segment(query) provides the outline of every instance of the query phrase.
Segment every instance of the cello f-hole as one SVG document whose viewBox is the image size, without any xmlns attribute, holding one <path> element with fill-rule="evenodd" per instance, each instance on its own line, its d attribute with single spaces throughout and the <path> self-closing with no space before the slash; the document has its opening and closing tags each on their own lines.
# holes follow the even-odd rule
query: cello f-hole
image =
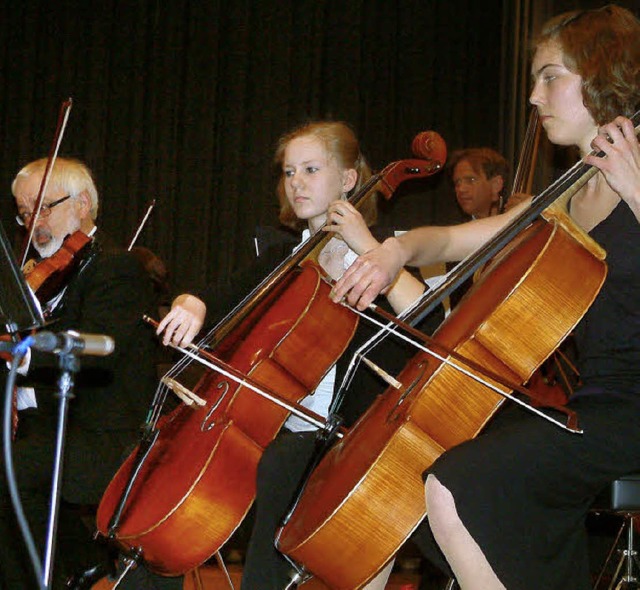
<svg viewBox="0 0 640 590">
<path fill-rule="evenodd" d="M 419 374 L 415 378 L 398 399 L 392 412 L 390 412 L 388 419 L 389 421 L 393 421 L 395 418 L 398 410 L 403 403 L 406 398 L 416 387 L 422 380 L 426 372 L 428 365 L 428 361 L 421 361 L 417 366 L 420 370 Z"/>
<path fill-rule="evenodd" d="M 217 421 L 213 420 L 208 424 L 211 417 L 220 405 L 224 399 L 229 390 L 229 381 L 222 381 L 215 386 L 219 390 L 223 390 L 216 401 L 209 410 L 206 415 L 201 424 L 201 431 L 204 432 L 210 431 L 215 425 Z"/>
</svg>

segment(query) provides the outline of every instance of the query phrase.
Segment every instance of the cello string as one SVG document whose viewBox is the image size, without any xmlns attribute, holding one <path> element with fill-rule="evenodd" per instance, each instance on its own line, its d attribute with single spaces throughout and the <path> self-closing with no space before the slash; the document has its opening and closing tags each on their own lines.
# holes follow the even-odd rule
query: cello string
<svg viewBox="0 0 640 590">
<path fill-rule="evenodd" d="M 193 359 L 188 356 L 183 356 L 178 360 L 164 374 L 159 381 L 151 406 L 150 414 L 148 419 L 148 423 L 154 429 L 163 411 L 166 400 L 169 394 L 170 390 L 166 383 L 166 379 L 174 379 L 178 382 L 178 377 L 191 366 Z M 198 341 L 194 346 L 199 349 L 205 349 L 215 329 L 215 328 Z M 143 319 L 147 320 L 147 315 Z M 149 322 L 153 324 L 153 319 Z"/>
<path fill-rule="evenodd" d="M 174 379 L 178 382 L 178 377 L 191 367 L 193 360 L 195 360 L 188 355 L 183 356 L 168 369 L 159 381 L 152 404 L 147 423 L 154 429 L 163 411 L 170 389 L 166 383 L 166 379 Z M 216 336 L 216 326 L 197 342 L 194 346 L 199 349 L 206 349 L 211 341 Z M 179 348 L 171 346 L 179 350 Z"/>
<path fill-rule="evenodd" d="M 544 399 L 540 399 L 537 394 L 521 385 L 484 368 L 482 365 L 457 352 L 449 347 L 442 344 L 436 339 L 427 335 L 412 327 L 404 324 L 383 310 L 373 305 L 374 311 L 393 322 L 400 328 L 432 347 L 439 348 L 441 352 L 448 355 L 452 358 L 461 362 L 481 375 L 496 382 L 504 387 L 522 394 L 532 399 L 542 402 L 541 405 L 547 405 Z M 574 413 L 562 407 L 549 406 L 569 415 Z"/>
<path fill-rule="evenodd" d="M 529 193 L 533 182 L 533 173 L 537 159 L 539 141 L 541 132 L 541 127 L 537 108 L 533 107 L 531 110 L 520 157 L 516 170 L 513 183 L 511 190 L 511 194 L 520 193 Z"/>
<path fill-rule="evenodd" d="M 152 403 L 147 423 L 151 428 L 155 427 L 163 411 L 166 400 L 169 394 L 170 390 L 166 383 L 166 379 L 177 379 L 181 374 L 191 366 L 192 359 L 186 356 L 183 356 L 168 369 L 159 381 Z M 205 348 L 208 338 L 213 330 L 201 338 L 196 346 L 200 348 Z M 147 319 L 146 316 L 142 319 Z"/>
<path fill-rule="evenodd" d="M 296 404 L 292 404 L 281 398 L 274 393 L 269 392 L 247 376 L 236 370 L 231 366 L 209 354 L 205 357 L 200 355 L 206 352 L 192 343 L 186 348 L 173 344 L 169 344 L 170 347 L 175 349 L 199 363 L 221 374 L 242 386 L 253 391 L 262 397 L 289 411 L 298 417 L 319 428 L 324 428 L 326 424 L 318 415 Z M 343 435 L 337 432 L 338 437 Z"/>
<path fill-rule="evenodd" d="M 390 321 L 386 324 L 385 329 L 380 330 L 361 345 L 354 353 L 346 371 L 336 397 L 344 395 L 343 390 L 349 388 L 362 357 L 371 353 L 374 348 L 384 341 L 386 337 L 393 334 L 398 328 L 396 323 Z M 435 282 L 432 286 L 426 285 L 425 291 L 397 316 L 398 320 L 402 321 L 407 317 L 420 305 L 424 298 L 431 295 L 435 289 L 439 287 L 457 267 L 455 267 L 443 275 L 439 281 Z"/>
</svg>

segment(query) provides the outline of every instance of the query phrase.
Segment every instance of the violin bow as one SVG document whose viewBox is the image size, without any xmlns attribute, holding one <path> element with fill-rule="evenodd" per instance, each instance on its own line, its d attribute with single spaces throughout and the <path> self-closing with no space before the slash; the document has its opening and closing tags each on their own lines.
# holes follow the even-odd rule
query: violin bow
<svg viewBox="0 0 640 590">
<path fill-rule="evenodd" d="M 30 223 L 27 228 L 27 236 L 24 242 L 22 251 L 20 267 L 24 268 L 29 247 L 31 245 L 38 217 L 40 213 L 44 197 L 59 150 L 72 106 L 72 98 L 69 98 L 61 104 L 56 131 L 54 137 L 48 158 L 44 174 L 41 182 L 32 217 Z"/>
<path fill-rule="evenodd" d="M 156 199 L 153 199 L 148 207 L 146 212 L 141 221 L 126 251 L 131 251 L 134 245 L 138 238 L 138 237 L 147 221 L 156 203 Z"/>
</svg>

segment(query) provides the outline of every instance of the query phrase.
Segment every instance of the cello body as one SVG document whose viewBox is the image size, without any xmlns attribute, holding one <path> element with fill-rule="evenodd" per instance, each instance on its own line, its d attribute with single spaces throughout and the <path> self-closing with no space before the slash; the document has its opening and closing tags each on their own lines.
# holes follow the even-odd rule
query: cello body
<svg viewBox="0 0 640 590">
<path fill-rule="evenodd" d="M 400 391 L 389 388 L 340 442 L 336 443 L 313 472 L 296 507 L 277 536 L 277 547 L 333 589 L 352 590 L 365 585 L 395 554 L 426 514 L 422 473 L 446 450 L 477 435 L 506 398 L 440 360 L 420 351 L 396 378 L 405 386 Z M 597 295 L 606 275 L 604 252 L 594 243 L 590 250 L 558 221 L 536 221 L 504 248 L 434 335 L 437 343 L 511 382 L 524 383 L 580 320 Z M 504 386 L 491 382 L 507 395 Z M 465 367 L 473 375 L 478 371 Z"/>
<path fill-rule="evenodd" d="M 180 406 L 159 420 L 159 434 L 135 478 L 117 530 L 116 540 L 124 549 L 139 551 L 151 570 L 166 575 L 182 574 L 202 563 L 218 550 L 242 521 L 255 496 L 256 469 L 263 450 L 273 439 L 288 416 L 288 411 L 218 373 L 211 371 L 206 373 L 193 391 L 207 401 L 204 406 Z M 214 350 L 222 359 L 252 379 L 292 402 L 297 402 L 313 390 L 350 341 L 358 320 L 347 308 L 333 303 L 328 296 L 330 286 L 325 283 L 317 266 L 306 263 L 301 270 L 292 273 Z M 97 529 L 105 536 L 109 535 L 110 521 L 135 465 L 133 453 L 115 475 L 104 494 L 97 513 Z M 332 330 L 320 329 L 325 322 L 330 322 Z"/>
</svg>

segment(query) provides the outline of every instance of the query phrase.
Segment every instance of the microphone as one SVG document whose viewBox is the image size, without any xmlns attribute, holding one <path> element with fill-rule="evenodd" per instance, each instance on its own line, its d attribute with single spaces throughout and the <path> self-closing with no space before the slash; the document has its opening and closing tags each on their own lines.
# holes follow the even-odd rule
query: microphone
<svg viewBox="0 0 640 590">
<path fill-rule="evenodd" d="M 115 347 L 115 341 L 110 336 L 94 334 L 79 333 L 75 331 L 69 330 L 68 331 L 56 333 L 44 331 L 39 332 L 32 336 L 33 340 L 32 347 L 37 350 L 45 352 L 50 352 L 58 354 L 70 354 L 96 356 L 106 356 L 112 353 Z"/>
</svg>

